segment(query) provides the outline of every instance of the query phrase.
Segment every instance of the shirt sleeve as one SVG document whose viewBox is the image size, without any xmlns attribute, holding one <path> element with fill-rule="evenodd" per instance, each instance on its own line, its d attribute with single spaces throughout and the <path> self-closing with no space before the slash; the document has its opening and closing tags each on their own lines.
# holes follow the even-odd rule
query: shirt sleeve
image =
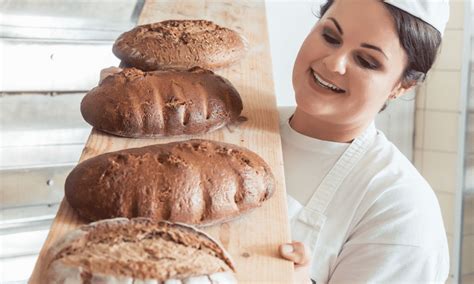
<svg viewBox="0 0 474 284">
<path fill-rule="evenodd" d="M 387 191 L 373 202 L 369 209 L 354 227 L 342 248 L 331 271 L 329 283 L 444 283 L 448 277 L 449 269 L 449 253 L 446 236 L 440 210 L 437 199 L 429 186 L 423 184 L 419 185 L 404 185 L 395 187 Z"/>
</svg>

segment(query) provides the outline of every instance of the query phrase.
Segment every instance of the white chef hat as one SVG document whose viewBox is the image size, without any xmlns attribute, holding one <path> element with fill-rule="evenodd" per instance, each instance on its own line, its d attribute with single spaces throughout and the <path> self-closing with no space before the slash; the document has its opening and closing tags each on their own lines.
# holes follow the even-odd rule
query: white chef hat
<svg viewBox="0 0 474 284">
<path fill-rule="evenodd" d="M 431 25 L 443 35 L 447 22 L 449 18 L 449 0 L 384 0 L 384 2 L 400 9 L 418 18 Z"/>
</svg>

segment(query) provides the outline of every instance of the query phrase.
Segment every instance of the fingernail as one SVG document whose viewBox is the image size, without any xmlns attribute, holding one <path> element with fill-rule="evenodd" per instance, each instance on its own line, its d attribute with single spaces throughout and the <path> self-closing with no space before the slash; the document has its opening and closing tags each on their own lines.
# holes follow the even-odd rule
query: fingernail
<svg viewBox="0 0 474 284">
<path fill-rule="evenodd" d="M 282 247 L 282 253 L 287 254 L 291 254 L 294 250 L 292 245 L 288 244 L 284 244 Z"/>
</svg>

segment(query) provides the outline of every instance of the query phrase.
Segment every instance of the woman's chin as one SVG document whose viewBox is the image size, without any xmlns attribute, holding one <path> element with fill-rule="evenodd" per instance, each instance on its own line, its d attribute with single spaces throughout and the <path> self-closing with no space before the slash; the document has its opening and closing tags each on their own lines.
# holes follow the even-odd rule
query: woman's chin
<svg viewBox="0 0 474 284">
<path fill-rule="evenodd" d="M 336 113 L 334 108 L 321 103 L 315 102 L 314 100 L 308 101 L 310 100 L 302 99 L 298 100 L 298 96 L 296 99 L 296 107 L 298 112 L 301 112 L 305 114 L 305 116 L 316 118 L 325 119 L 331 119 L 337 117 L 337 113 Z"/>
</svg>

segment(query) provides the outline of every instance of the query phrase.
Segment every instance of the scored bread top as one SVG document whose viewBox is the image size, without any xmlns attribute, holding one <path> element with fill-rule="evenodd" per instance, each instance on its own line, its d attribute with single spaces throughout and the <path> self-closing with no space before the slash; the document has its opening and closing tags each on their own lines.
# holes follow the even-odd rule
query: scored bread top
<svg viewBox="0 0 474 284">
<path fill-rule="evenodd" d="M 189 68 L 198 66 L 209 69 L 215 69 L 227 66 L 242 58 L 246 48 L 245 40 L 236 32 L 206 20 L 169 20 L 161 22 L 138 26 L 131 30 L 122 34 L 116 41 L 113 47 L 113 53 L 128 66 L 132 66 L 146 71 L 157 70 L 163 68 Z"/>
<path fill-rule="evenodd" d="M 210 225 L 235 218 L 246 212 L 258 207 L 274 193 L 275 181 L 270 168 L 261 157 L 248 149 L 231 144 L 207 140 L 194 139 L 187 141 L 153 145 L 139 148 L 127 149 L 100 155 L 82 162 L 68 175 L 65 185 L 65 195 L 70 205 L 81 216 L 89 220 L 96 220 L 117 217 L 148 217 L 154 219 L 200 225 Z"/>
<path fill-rule="evenodd" d="M 164 281 L 172 279 L 180 280 L 216 274 L 222 278 L 222 273 L 232 273 L 234 265 L 229 256 L 221 246 L 209 236 L 203 232 L 186 225 L 162 221 L 158 222 L 143 218 L 127 219 L 122 218 L 104 220 L 85 225 L 67 235 L 48 250 L 48 256 L 47 283 L 66 283 L 63 281 L 80 278 L 82 284 L 92 280 L 104 279 L 111 280 L 116 279 L 153 280 Z M 232 279 L 232 275 L 227 275 L 227 279 Z"/>
<path fill-rule="evenodd" d="M 148 72 L 143 72 L 134 68 L 128 68 L 118 73 L 106 77 L 99 86 L 91 90 L 84 98 L 81 103 L 81 113 L 87 122 L 98 129 L 114 135 L 137 138 L 201 134 L 212 131 L 237 120 L 243 108 L 242 101 L 238 92 L 229 81 L 211 71 L 196 67 L 189 70 L 167 70 Z"/>
</svg>

